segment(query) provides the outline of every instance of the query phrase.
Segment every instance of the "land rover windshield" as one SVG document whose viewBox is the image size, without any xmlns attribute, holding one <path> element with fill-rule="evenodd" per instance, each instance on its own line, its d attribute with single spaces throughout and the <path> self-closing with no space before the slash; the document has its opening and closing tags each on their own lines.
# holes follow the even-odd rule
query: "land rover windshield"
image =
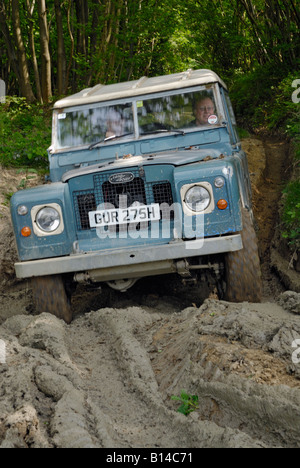
<svg viewBox="0 0 300 468">
<path fill-rule="evenodd" d="M 92 149 L 101 144 L 105 145 L 111 143 L 116 139 L 130 140 L 148 137 L 153 134 L 160 135 L 168 133 L 184 133 L 204 130 L 221 124 L 222 116 L 216 86 L 201 86 L 189 91 L 178 90 L 147 96 L 143 96 L 116 102 L 104 102 L 64 109 L 56 110 L 54 116 L 56 129 L 56 149 L 62 149 L 86 147 Z"/>
</svg>

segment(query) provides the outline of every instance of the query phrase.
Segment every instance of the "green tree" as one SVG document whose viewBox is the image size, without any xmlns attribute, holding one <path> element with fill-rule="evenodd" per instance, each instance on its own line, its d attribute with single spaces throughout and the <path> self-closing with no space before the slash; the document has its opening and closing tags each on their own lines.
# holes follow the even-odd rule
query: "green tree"
<svg viewBox="0 0 300 468">
<path fill-rule="evenodd" d="M 16 94 L 26 97 L 28 101 L 48 101 L 53 93 L 57 95 L 67 94 L 100 83 L 108 83 L 180 71 L 189 68 L 212 68 L 227 79 L 265 67 L 276 75 L 292 71 L 299 63 L 300 48 L 299 37 L 300 12 L 299 3 L 294 0 L 185 0 L 87 0 L 0 0 L 0 76 L 6 81 L 9 94 Z"/>
</svg>

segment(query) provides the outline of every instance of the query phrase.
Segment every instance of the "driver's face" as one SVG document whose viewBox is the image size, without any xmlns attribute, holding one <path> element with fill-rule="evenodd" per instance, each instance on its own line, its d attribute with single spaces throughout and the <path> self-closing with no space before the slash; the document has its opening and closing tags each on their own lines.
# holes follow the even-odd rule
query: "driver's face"
<svg viewBox="0 0 300 468">
<path fill-rule="evenodd" d="M 195 109 L 195 114 L 197 125 L 204 125 L 208 123 L 208 119 L 215 111 L 215 109 L 213 101 L 209 98 L 205 98 L 197 103 Z"/>
</svg>

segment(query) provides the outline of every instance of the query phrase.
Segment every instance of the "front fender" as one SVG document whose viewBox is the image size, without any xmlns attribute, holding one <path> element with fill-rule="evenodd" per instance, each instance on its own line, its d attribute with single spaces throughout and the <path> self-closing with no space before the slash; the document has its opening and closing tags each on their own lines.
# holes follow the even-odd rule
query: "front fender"
<svg viewBox="0 0 300 468">
<path fill-rule="evenodd" d="M 204 214 L 204 237 L 209 237 L 238 232 L 242 230 L 242 222 L 241 211 L 242 201 L 239 186 L 239 178 L 236 168 L 236 159 L 233 157 L 224 157 L 224 159 L 214 160 L 189 165 L 174 169 L 174 175 L 175 187 L 177 195 L 177 199 L 181 200 L 181 189 L 186 185 L 202 183 L 210 184 L 214 199 L 214 209 L 208 213 Z M 228 203 L 228 207 L 224 210 L 220 210 L 217 206 L 218 201 L 225 199 Z M 217 177 L 222 177 L 225 182 L 223 188 L 217 188 L 214 182 Z M 184 204 L 184 199 L 180 201 Z M 194 218 L 198 217 L 195 214 Z"/>
<path fill-rule="evenodd" d="M 11 215 L 17 246 L 19 257 L 21 261 L 49 258 L 68 255 L 72 252 L 72 247 L 75 240 L 74 236 L 75 230 L 73 213 L 68 184 L 58 183 L 40 186 L 32 189 L 20 191 L 14 194 L 11 200 Z M 34 226 L 33 213 L 36 206 L 48 205 L 49 204 L 57 204 L 60 206 L 63 218 L 63 231 L 56 235 L 49 235 L 39 236 L 34 233 Z M 21 204 L 27 207 L 27 214 L 23 216 L 18 214 L 18 208 Z M 28 237 L 23 237 L 21 232 L 24 227 L 29 227 L 32 234 Z"/>
</svg>

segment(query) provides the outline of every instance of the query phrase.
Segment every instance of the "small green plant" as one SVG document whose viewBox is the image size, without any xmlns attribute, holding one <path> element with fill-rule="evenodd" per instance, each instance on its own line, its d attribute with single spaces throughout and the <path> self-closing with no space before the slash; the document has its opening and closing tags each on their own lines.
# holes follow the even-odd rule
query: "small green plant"
<svg viewBox="0 0 300 468">
<path fill-rule="evenodd" d="M 17 174 L 23 174 L 24 172 L 24 176 L 20 182 L 17 188 L 18 190 L 22 190 L 27 188 L 29 181 L 32 180 L 36 179 L 38 174 L 38 171 L 34 169 L 28 169 L 24 168 L 26 169 L 21 169 L 17 171 Z"/>
<path fill-rule="evenodd" d="M 9 206 L 12 195 L 13 197 L 14 192 L 10 192 L 6 193 L 3 193 L 4 197 L 4 202 L 1 204 L 4 206 Z"/>
<path fill-rule="evenodd" d="M 198 396 L 188 394 L 184 389 L 181 393 L 180 397 L 176 396 L 172 396 L 170 400 L 182 402 L 181 403 L 181 404 L 177 411 L 178 412 L 187 416 L 191 413 L 199 409 L 198 402 Z"/>
<path fill-rule="evenodd" d="M 251 135 L 248 130 L 241 127 L 237 127 L 237 131 L 240 138 L 242 139 L 249 138 Z"/>
</svg>

